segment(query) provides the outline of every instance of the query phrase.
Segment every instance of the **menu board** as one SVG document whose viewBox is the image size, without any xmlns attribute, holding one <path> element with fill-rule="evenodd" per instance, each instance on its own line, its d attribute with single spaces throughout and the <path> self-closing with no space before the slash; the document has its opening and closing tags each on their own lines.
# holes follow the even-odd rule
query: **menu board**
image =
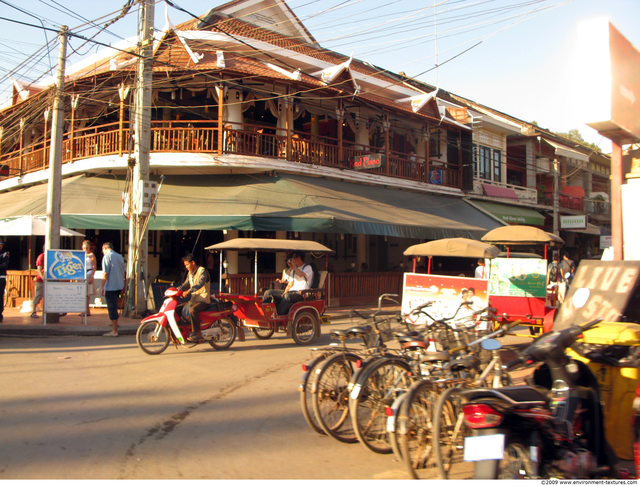
<svg viewBox="0 0 640 486">
<path fill-rule="evenodd" d="M 85 282 L 47 282 L 45 288 L 44 307 L 45 313 L 86 312 L 87 303 L 86 298 L 87 287 Z"/>
</svg>

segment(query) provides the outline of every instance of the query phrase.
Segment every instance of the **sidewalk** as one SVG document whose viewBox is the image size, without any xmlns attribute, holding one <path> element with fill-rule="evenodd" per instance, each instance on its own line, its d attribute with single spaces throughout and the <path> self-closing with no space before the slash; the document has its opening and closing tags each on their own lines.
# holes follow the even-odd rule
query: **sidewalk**
<svg viewBox="0 0 640 486">
<path fill-rule="evenodd" d="M 39 319 L 31 318 L 29 313 L 20 313 L 21 308 L 11 307 L 4 307 L 3 321 L 0 325 L 0 336 L 24 335 L 35 336 L 52 336 L 69 335 L 98 336 L 111 331 L 111 324 L 106 307 L 97 307 L 91 308 L 91 316 L 86 317 L 86 326 L 84 318 L 75 313 L 71 313 L 59 318 L 59 323 L 43 325 L 42 313 L 38 313 Z M 118 334 L 123 335 L 135 335 L 140 323 L 141 318 L 120 317 Z M 350 317 L 349 312 L 351 308 L 347 307 L 327 309 L 325 314 L 330 316 L 333 321 Z M 368 310 L 373 313 L 378 307 L 372 305 L 370 310 L 357 307 L 358 311 Z M 332 325 L 327 323 L 326 327 Z"/>
</svg>

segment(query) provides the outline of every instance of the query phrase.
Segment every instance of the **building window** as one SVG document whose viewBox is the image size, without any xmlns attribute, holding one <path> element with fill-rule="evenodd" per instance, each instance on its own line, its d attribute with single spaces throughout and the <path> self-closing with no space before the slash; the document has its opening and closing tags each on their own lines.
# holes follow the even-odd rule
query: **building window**
<svg viewBox="0 0 640 486">
<path fill-rule="evenodd" d="M 429 156 L 432 157 L 441 157 L 441 146 L 440 131 L 437 129 L 430 131 Z"/>
<path fill-rule="evenodd" d="M 484 179 L 491 180 L 492 166 L 492 162 L 491 149 L 483 146 L 478 146 L 478 177 Z"/>
<path fill-rule="evenodd" d="M 500 150 L 498 150 L 494 149 L 493 154 L 493 180 L 497 182 L 501 182 L 501 154 Z"/>
</svg>

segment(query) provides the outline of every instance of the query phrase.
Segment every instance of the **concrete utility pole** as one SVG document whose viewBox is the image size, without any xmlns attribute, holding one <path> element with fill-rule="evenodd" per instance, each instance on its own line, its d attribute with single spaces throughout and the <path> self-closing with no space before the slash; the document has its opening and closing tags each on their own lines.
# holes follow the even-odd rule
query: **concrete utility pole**
<svg viewBox="0 0 640 486">
<path fill-rule="evenodd" d="M 49 164 L 50 171 L 48 185 L 47 214 L 47 226 L 46 249 L 58 249 L 60 245 L 61 205 L 61 179 L 62 149 L 64 125 L 64 88 L 66 53 L 68 30 L 68 26 L 62 26 L 60 33 L 60 44 L 58 74 L 56 83 L 52 122 L 51 143 L 51 148 Z"/>
<path fill-rule="evenodd" d="M 140 0 L 140 16 L 138 32 L 139 42 L 139 57 L 135 93 L 135 106 L 133 119 L 134 137 L 134 164 L 129 164 L 132 171 L 132 199 L 129 204 L 130 208 L 128 266 L 127 270 L 128 280 L 127 292 L 128 298 L 127 315 L 139 315 L 147 309 L 145 288 L 142 284 L 146 276 L 148 257 L 148 232 L 145 222 L 149 216 L 150 204 L 145 204 L 144 195 L 147 191 L 149 180 L 149 167 L 151 114 L 153 67 L 154 0 Z"/>
<path fill-rule="evenodd" d="M 49 164 L 50 171 L 48 185 L 47 212 L 47 232 L 45 245 L 46 249 L 60 249 L 61 203 L 61 183 L 62 149 L 64 125 L 64 87 L 68 26 L 62 26 L 60 33 L 60 44 L 58 74 L 56 83 L 51 136 L 51 148 Z M 51 323 L 59 323 L 59 314 L 47 313 L 46 322 Z"/>
</svg>

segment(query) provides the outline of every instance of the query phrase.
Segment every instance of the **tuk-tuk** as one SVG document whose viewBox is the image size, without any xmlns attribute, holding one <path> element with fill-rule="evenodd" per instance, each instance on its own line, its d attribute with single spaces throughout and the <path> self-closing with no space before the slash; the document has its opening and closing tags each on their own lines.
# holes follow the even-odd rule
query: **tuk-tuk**
<svg viewBox="0 0 640 486">
<path fill-rule="evenodd" d="M 220 297 L 235 303 L 239 309 L 233 314 L 239 319 L 239 339 L 244 341 L 244 328 L 249 328 L 258 339 L 269 339 L 276 332 L 284 332 L 299 345 L 307 345 L 321 335 L 321 324 L 330 320 L 325 314 L 327 299 L 328 271 L 321 270 L 318 288 L 300 291 L 303 301 L 294 303 L 287 315 L 277 315 L 276 304 L 265 300 L 258 283 L 258 252 L 282 252 L 299 251 L 328 254 L 334 250 L 314 241 L 252 238 L 237 238 L 206 247 L 210 251 L 254 251 L 254 274 L 253 278 L 254 290 L 253 294 L 235 294 L 232 287 L 225 293 L 220 292 Z M 220 258 L 220 288 L 223 289 L 223 258 Z"/>
</svg>

